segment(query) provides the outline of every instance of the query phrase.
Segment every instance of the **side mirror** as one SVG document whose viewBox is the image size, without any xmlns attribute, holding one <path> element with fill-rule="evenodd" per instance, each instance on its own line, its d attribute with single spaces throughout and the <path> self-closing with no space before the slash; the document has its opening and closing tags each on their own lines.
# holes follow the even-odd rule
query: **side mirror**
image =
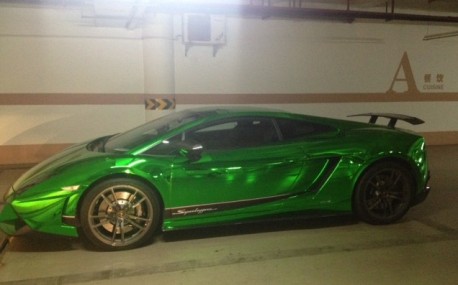
<svg viewBox="0 0 458 285">
<path fill-rule="evenodd" d="M 186 157 L 192 162 L 194 162 L 200 160 L 202 156 L 202 153 L 204 149 L 202 145 L 200 144 L 189 144 L 183 143 L 180 147 L 180 153 L 181 155 Z"/>
</svg>

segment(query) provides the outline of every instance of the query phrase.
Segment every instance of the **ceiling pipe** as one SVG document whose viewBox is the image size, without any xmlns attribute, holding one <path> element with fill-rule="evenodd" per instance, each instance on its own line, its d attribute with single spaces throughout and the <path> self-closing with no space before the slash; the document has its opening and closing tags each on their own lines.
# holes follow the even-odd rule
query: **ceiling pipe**
<svg viewBox="0 0 458 285">
<path fill-rule="evenodd" d="M 170 13 L 203 13 L 248 16 L 252 16 L 264 18 L 274 17 L 279 18 L 312 19 L 325 19 L 349 21 L 356 19 L 375 19 L 389 21 L 397 20 L 402 21 L 427 22 L 454 23 L 458 23 L 458 17 L 446 16 L 439 16 L 415 14 L 395 13 L 393 5 L 390 12 L 377 12 L 331 9 L 306 8 L 294 7 L 281 7 L 267 6 L 245 5 L 221 4 L 189 4 L 169 2 L 155 5 L 150 7 L 151 11 Z"/>
</svg>

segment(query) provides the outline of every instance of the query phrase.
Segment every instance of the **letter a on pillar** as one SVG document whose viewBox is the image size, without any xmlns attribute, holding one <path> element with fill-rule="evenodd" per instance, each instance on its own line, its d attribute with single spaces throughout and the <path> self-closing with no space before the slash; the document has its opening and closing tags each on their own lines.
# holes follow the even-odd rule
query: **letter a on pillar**
<svg viewBox="0 0 458 285">
<path fill-rule="evenodd" d="M 419 93 L 418 89 L 417 89 L 415 80 L 413 74 L 409 59 L 408 58 L 407 52 L 404 52 L 403 56 L 393 79 L 390 87 L 387 93 L 399 93 L 401 92 L 397 92 L 393 89 L 396 83 L 402 83 L 406 84 L 407 90 L 403 92 L 406 93 Z M 403 72 L 400 71 L 402 67 Z M 403 73 L 404 77 L 402 77 L 402 73 Z"/>
</svg>

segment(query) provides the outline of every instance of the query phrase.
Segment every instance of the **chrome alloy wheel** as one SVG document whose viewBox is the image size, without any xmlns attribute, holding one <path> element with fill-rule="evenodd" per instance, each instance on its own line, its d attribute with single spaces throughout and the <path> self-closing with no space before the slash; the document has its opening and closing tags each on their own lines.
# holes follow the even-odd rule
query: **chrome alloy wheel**
<svg viewBox="0 0 458 285">
<path fill-rule="evenodd" d="M 89 206 L 87 219 L 89 228 L 93 236 L 102 243 L 116 247 L 126 247 L 139 241 L 146 235 L 150 233 L 154 216 L 154 209 L 152 201 L 143 190 L 133 185 L 121 185 L 111 186 L 103 190 L 93 199 Z"/>
</svg>

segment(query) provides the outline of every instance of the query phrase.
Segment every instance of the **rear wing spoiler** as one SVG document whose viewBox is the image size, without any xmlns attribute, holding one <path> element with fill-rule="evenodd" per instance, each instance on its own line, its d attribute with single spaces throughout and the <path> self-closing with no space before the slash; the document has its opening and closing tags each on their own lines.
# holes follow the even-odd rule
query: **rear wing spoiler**
<svg viewBox="0 0 458 285">
<path fill-rule="evenodd" d="M 363 113 L 365 114 L 360 114 L 350 115 L 347 117 L 364 116 L 369 116 L 370 118 L 369 123 L 374 125 L 379 117 L 388 118 L 389 120 L 388 127 L 390 128 L 394 128 L 398 120 L 401 120 L 409 123 L 413 125 L 417 125 L 425 123 L 424 122 L 424 121 L 418 118 L 410 116 L 400 114 L 386 113 Z"/>
</svg>

